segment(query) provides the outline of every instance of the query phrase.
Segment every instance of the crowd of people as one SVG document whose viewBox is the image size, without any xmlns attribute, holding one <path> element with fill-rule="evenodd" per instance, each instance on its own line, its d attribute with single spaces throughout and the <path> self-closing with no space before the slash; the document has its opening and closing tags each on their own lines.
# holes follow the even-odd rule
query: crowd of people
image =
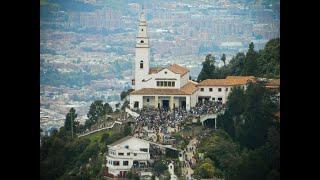
<svg viewBox="0 0 320 180">
<path fill-rule="evenodd" d="M 187 114 L 188 113 L 181 110 L 169 111 L 168 111 L 164 109 L 148 108 L 144 108 L 139 111 L 139 115 L 136 119 L 136 121 L 141 127 L 147 126 L 149 130 L 161 131 L 165 133 L 168 127 L 175 128 L 177 124 L 184 120 Z"/>
<path fill-rule="evenodd" d="M 182 122 L 185 122 L 191 120 L 196 117 L 207 114 L 214 113 L 220 111 L 223 107 L 222 103 L 217 103 L 210 101 L 202 103 L 197 103 L 195 107 L 193 107 L 188 111 L 182 108 L 174 108 L 173 110 L 169 110 L 164 108 L 158 108 L 146 107 L 140 110 L 135 111 L 140 115 L 136 118 L 133 119 L 137 124 L 136 128 L 139 129 L 143 127 L 147 127 L 150 130 L 157 132 L 167 133 L 168 127 L 175 128 Z M 94 124 L 90 129 L 86 129 L 86 131 L 81 131 L 83 132 L 79 134 L 89 133 L 88 132 L 103 128 L 106 126 L 106 123 L 101 123 L 97 124 Z"/>
<path fill-rule="evenodd" d="M 203 115 L 208 114 L 215 113 L 219 111 L 223 108 L 223 104 L 220 102 L 207 101 L 203 102 L 198 102 L 194 108 L 193 106 L 190 110 L 190 114 L 195 115 Z"/>
<path fill-rule="evenodd" d="M 137 122 L 137 127 L 148 127 L 149 130 L 154 130 L 152 131 L 167 133 L 166 130 L 167 132 L 168 127 L 174 128 L 178 126 L 182 122 L 184 122 L 192 119 L 199 116 L 212 113 L 215 113 L 219 111 L 224 107 L 221 103 L 217 102 L 207 101 L 209 102 L 198 103 L 188 111 L 182 108 L 174 108 L 173 110 L 169 110 L 162 108 L 158 108 L 146 107 L 136 112 L 140 115 L 134 120 Z"/>
</svg>

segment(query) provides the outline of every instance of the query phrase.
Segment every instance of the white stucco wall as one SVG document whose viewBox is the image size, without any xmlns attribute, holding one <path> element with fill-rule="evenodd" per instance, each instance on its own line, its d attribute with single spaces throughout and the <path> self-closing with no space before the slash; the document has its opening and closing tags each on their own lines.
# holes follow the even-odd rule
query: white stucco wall
<svg viewBox="0 0 320 180">
<path fill-rule="evenodd" d="M 142 80 L 147 78 L 149 71 L 149 58 L 150 60 L 149 53 L 149 48 L 136 48 L 135 61 L 135 90 L 141 89 L 142 87 Z M 140 65 L 140 61 L 143 61 L 143 67 L 141 70 Z"/>
<path fill-rule="evenodd" d="M 196 92 L 190 95 L 190 107 L 194 107 L 196 105 L 197 101 L 197 90 Z"/>
<path fill-rule="evenodd" d="M 218 98 L 222 98 L 222 102 L 225 103 L 226 103 L 228 95 L 229 95 L 231 86 L 199 86 L 198 89 L 197 94 L 197 98 L 196 98 L 198 101 L 198 97 L 201 96 L 210 96 L 210 100 L 212 100 L 212 98 L 215 98 L 215 102 L 216 100 L 217 102 Z M 212 88 L 212 92 L 209 91 L 209 88 Z M 204 88 L 204 90 L 202 93 L 201 88 Z M 218 91 L 219 88 L 221 88 L 221 92 Z M 226 93 L 226 88 L 228 88 L 228 90 Z"/>
<path fill-rule="evenodd" d="M 189 77 L 189 72 L 187 73 L 183 76 L 182 75 L 181 80 L 180 87 L 182 87 L 186 84 L 188 83 Z"/>
<path fill-rule="evenodd" d="M 164 69 L 159 72 L 155 74 L 153 74 L 153 87 L 156 88 L 179 88 L 180 86 L 180 75 L 178 74 L 176 74 L 172 72 L 166 68 Z M 170 86 L 172 87 L 166 86 L 168 87 L 163 87 L 157 86 L 156 82 L 158 81 L 173 81 L 175 82 L 175 86 Z M 165 80 L 166 79 L 176 79 L 174 80 Z M 160 80 L 157 80 L 155 79 L 159 79 Z M 167 74 L 165 73 L 166 71 L 167 73 Z M 164 80 L 162 80 L 160 79 L 164 79 Z"/>
<path fill-rule="evenodd" d="M 139 108 L 142 108 L 143 99 L 141 95 L 130 95 L 129 97 L 129 101 L 130 103 L 129 104 L 130 108 L 134 108 L 134 102 L 137 101 L 139 102 Z"/>
<path fill-rule="evenodd" d="M 143 107 L 154 107 L 155 105 L 155 97 L 153 96 L 144 96 L 143 99 Z M 149 102 L 147 102 L 147 99 L 149 99 Z"/>
<path fill-rule="evenodd" d="M 172 72 L 166 68 L 155 74 L 148 74 L 141 78 L 141 82 L 144 79 L 145 79 L 145 82 L 142 82 L 139 85 L 139 87 L 136 87 L 136 91 L 137 89 L 146 88 L 172 88 L 170 89 L 176 88 L 180 88 L 180 83 L 181 77 L 180 79 L 180 74 L 176 74 Z M 157 86 L 157 81 L 173 81 L 175 82 L 175 86 L 170 86 L 164 87 Z M 176 79 L 174 80 L 165 80 L 166 79 Z M 167 74 L 165 73 L 166 71 L 167 73 Z M 160 80 L 155 80 L 158 79 Z M 161 80 L 162 78 L 163 80 Z"/>
<path fill-rule="evenodd" d="M 190 96 L 188 96 L 190 95 L 186 96 L 186 110 L 189 111 L 191 107 L 190 108 L 191 105 L 190 100 Z"/>
</svg>

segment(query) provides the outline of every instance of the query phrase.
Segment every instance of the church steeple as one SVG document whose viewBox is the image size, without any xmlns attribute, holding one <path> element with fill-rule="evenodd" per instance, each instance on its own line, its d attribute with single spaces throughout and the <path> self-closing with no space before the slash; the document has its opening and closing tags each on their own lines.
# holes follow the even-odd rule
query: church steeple
<svg viewBox="0 0 320 180">
<path fill-rule="evenodd" d="M 135 90 L 141 89 L 144 81 L 147 77 L 149 73 L 149 65 L 150 53 L 149 40 L 147 30 L 147 24 L 145 15 L 143 12 L 140 14 L 139 21 L 138 31 L 136 39 L 135 64 Z"/>
<path fill-rule="evenodd" d="M 144 13 L 143 12 L 140 14 L 139 25 L 137 38 L 136 47 L 149 47 L 149 41 L 147 31 L 147 24 Z"/>
</svg>

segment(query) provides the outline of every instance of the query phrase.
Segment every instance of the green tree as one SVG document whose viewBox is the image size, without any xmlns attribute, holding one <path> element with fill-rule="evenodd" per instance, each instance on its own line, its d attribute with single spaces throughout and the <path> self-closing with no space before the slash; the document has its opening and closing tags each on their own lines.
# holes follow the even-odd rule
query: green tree
<svg viewBox="0 0 320 180">
<path fill-rule="evenodd" d="M 93 157 L 98 155 L 99 151 L 100 151 L 98 143 L 95 143 L 88 145 L 84 151 L 80 156 L 79 159 L 82 165 L 83 164 L 84 164 L 88 162 L 89 160 L 89 158 Z"/>
<path fill-rule="evenodd" d="M 140 179 L 138 175 L 138 174 L 133 173 L 130 171 L 126 174 L 126 178 L 130 180 L 139 180 Z"/>
<path fill-rule="evenodd" d="M 268 167 L 266 161 L 263 157 L 262 151 L 258 150 L 254 150 L 256 151 L 251 151 L 246 154 L 241 155 L 241 160 L 236 163 L 236 167 L 237 166 L 234 170 L 234 171 L 229 174 L 228 175 L 228 179 L 241 180 L 245 180 L 249 179 L 256 180 L 266 179 L 266 178 L 268 174 Z"/>
<path fill-rule="evenodd" d="M 224 62 L 224 66 L 220 67 L 214 67 L 214 62 L 212 64 L 212 59 L 214 60 L 214 57 L 210 54 L 207 55 L 205 60 L 203 63 L 203 67 L 198 77 L 198 81 L 202 81 L 202 80 L 211 78 L 220 79 L 230 75 L 250 75 L 262 77 L 279 78 L 280 74 L 280 38 L 269 40 L 263 49 L 258 51 L 259 52 L 255 51 L 253 43 L 250 43 L 248 50 L 246 54 L 242 53 L 237 53 L 235 57 L 234 55 L 226 66 L 225 60 L 226 58 L 224 53 L 220 59 Z"/>
<path fill-rule="evenodd" d="M 223 52 L 223 56 L 222 54 L 221 60 L 224 64 L 225 67 L 226 65 L 226 56 Z"/>
<path fill-rule="evenodd" d="M 265 48 L 260 51 L 259 52 L 259 57 L 257 61 L 258 65 L 258 71 L 257 75 L 263 77 L 273 78 L 281 76 L 280 75 L 280 38 L 269 40 L 265 46 Z"/>
<path fill-rule="evenodd" d="M 247 88 L 245 92 L 240 88 L 233 88 L 233 89 L 228 98 L 227 107 L 225 113 L 217 117 L 218 127 L 222 128 L 231 135 L 231 137 L 240 142 L 241 145 L 248 148 L 253 149 L 263 145 L 266 141 L 268 127 L 269 129 L 273 123 L 274 115 L 277 110 L 277 105 L 271 99 L 273 92 L 265 88 L 263 84 L 259 83 L 250 83 Z"/>
<path fill-rule="evenodd" d="M 214 56 L 213 56 L 210 54 L 209 53 L 206 57 L 204 62 L 202 63 L 203 67 L 199 75 L 198 74 L 198 79 L 196 80 L 201 81 L 207 79 L 212 78 L 214 77 L 215 69 L 215 64 L 214 66 L 215 60 Z"/>
<path fill-rule="evenodd" d="M 200 166 L 195 169 L 195 176 L 199 178 L 213 178 L 215 171 L 214 167 L 211 160 L 207 158 Z"/>
<path fill-rule="evenodd" d="M 233 166 L 234 162 L 239 160 L 240 154 L 240 148 L 237 144 L 233 142 L 231 137 L 224 131 L 219 129 L 216 133 L 211 136 L 208 137 L 203 140 L 199 147 L 200 152 L 204 152 L 205 158 L 206 158 L 205 162 L 211 162 L 208 160 L 210 160 L 214 161 L 212 163 L 216 168 L 225 172 L 229 171 Z"/>
<path fill-rule="evenodd" d="M 168 169 L 167 165 L 162 161 L 159 161 L 155 162 L 154 166 L 154 170 L 155 172 L 158 176 L 163 173 Z"/>
<path fill-rule="evenodd" d="M 124 127 L 124 136 L 127 136 L 131 134 L 132 130 L 131 126 L 128 124 L 127 123 Z"/>
<path fill-rule="evenodd" d="M 243 71 L 242 74 L 243 75 L 253 75 L 253 76 L 257 74 L 256 69 L 257 71 L 258 66 L 257 62 L 258 54 L 254 49 L 254 45 L 252 42 L 249 44 L 249 48 L 245 58 Z"/>
<path fill-rule="evenodd" d="M 228 65 L 228 68 L 230 72 L 229 76 L 230 75 L 241 75 L 244 67 L 245 55 L 244 53 L 237 53 L 236 56 L 231 59 Z"/>
<path fill-rule="evenodd" d="M 240 143 L 242 145 L 248 148 L 253 149 L 262 146 L 266 142 L 267 134 L 268 129 L 273 125 L 274 119 L 274 115 L 277 110 L 277 106 L 271 99 L 273 93 L 269 90 L 265 88 L 263 84 L 259 83 L 250 83 L 247 88 L 246 93 L 246 104 L 244 104 L 245 108 L 244 112 L 239 116 L 238 116 L 241 121 L 238 121 L 236 125 L 236 138 Z"/>
<path fill-rule="evenodd" d="M 112 113 L 112 107 L 107 103 L 103 104 L 103 101 L 101 100 L 96 100 L 98 101 L 94 101 L 90 106 L 90 107 L 89 111 L 87 115 L 88 119 L 85 124 L 87 128 L 89 128 L 99 120 L 99 118 L 103 117 L 104 116 L 108 113 Z"/>
<path fill-rule="evenodd" d="M 241 115 L 244 111 L 245 106 L 243 105 L 246 104 L 246 100 L 245 93 L 243 89 L 239 87 L 234 87 L 228 97 L 228 101 L 227 108 L 224 114 L 218 116 L 217 119 L 217 125 L 219 128 L 223 128 L 232 138 L 235 138 L 235 126 L 236 122 L 241 121 L 242 116 Z"/>
<path fill-rule="evenodd" d="M 105 112 L 108 114 L 113 113 L 113 110 L 111 106 L 107 103 L 105 103 L 104 106 Z"/>
<path fill-rule="evenodd" d="M 66 168 L 65 163 L 66 160 L 64 155 L 66 142 L 56 136 L 51 136 L 46 138 L 45 139 L 44 137 L 42 146 L 40 149 L 40 179 L 56 179 L 62 175 L 65 171 Z"/>
<path fill-rule="evenodd" d="M 64 124 L 64 128 L 66 132 L 70 132 L 73 131 L 73 133 L 77 132 L 77 127 L 79 126 L 79 122 L 74 120 L 77 118 L 76 110 L 73 108 L 71 108 L 66 116 L 65 122 Z"/>
</svg>

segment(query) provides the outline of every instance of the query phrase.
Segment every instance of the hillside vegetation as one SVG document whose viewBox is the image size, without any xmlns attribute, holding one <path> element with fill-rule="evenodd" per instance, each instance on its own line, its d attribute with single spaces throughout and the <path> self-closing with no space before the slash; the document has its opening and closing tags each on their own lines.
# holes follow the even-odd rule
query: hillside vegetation
<svg viewBox="0 0 320 180">
<path fill-rule="evenodd" d="M 232 75 L 239 76 L 239 75 L 246 76 L 251 76 L 271 78 L 280 78 L 280 38 L 276 38 L 271 40 L 267 42 L 264 48 L 258 51 L 254 50 L 254 44 L 250 43 L 247 53 L 238 53 L 231 59 L 229 63 L 221 67 L 215 67 L 214 63 L 216 61 L 214 56 L 210 54 L 207 55 L 203 63 L 203 67 L 198 77 L 198 82 L 207 79 L 222 79 L 228 76 Z M 226 61 L 223 58 L 222 61 Z"/>
</svg>

